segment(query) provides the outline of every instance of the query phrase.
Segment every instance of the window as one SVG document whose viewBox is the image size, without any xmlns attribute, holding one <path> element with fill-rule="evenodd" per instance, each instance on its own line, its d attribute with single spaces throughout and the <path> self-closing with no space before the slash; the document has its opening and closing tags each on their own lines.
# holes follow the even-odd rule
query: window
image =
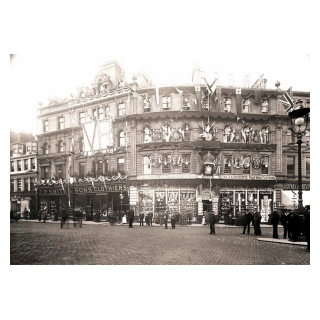
<svg viewBox="0 0 320 320">
<path fill-rule="evenodd" d="M 150 160 L 150 156 L 144 156 L 143 159 L 143 173 L 146 174 L 151 174 L 151 167 Z"/>
<path fill-rule="evenodd" d="M 243 174 L 249 174 L 251 173 L 250 160 L 251 159 L 246 158 L 244 159 L 243 168 Z"/>
<path fill-rule="evenodd" d="M 10 191 L 13 192 L 14 192 L 14 180 L 10 180 Z"/>
<path fill-rule="evenodd" d="M 85 164 L 86 163 L 82 162 L 80 163 L 79 164 L 79 177 L 83 179 L 85 175 Z"/>
<path fill-rule="evenodd" d="M 232 161 L 231 156 L 224 156 L 224 173 L 231 173 L 231 167 Z"/>
<path fill-rule="evenodd" d="M 109 113 L 109 106 L 105 106 L 105 112 L 108 113 Z"/>
<path fill-rule="evenodd" d="M 25 160 L 24 161 L 24 170 L 29 170 L 28 159 L 27 159 Z"/>
<path fill-rule="evenodd" d="M 190 173 L 190 155 L 188 154 L 183 154 L 182 157 L 182 173 Z"/>
<path fill-rule="evenodd" d="M 27 152 L 31 152 L 31 146 L 28 145 L 27 148 Z"/>
<path fill-rule="evenodd" d="M 125 115 L 125 104 L 126 103 L 122 102 L 118 104 L 118 116 L 120 117 Z"/>
<path fill-rule="evenodd" d="M 120 131 L 119 136 L 119 146 L 121 147 L 125 147 L 126 143 L 125 138 L 126 140 L 125 133 L 124 131 Z"/>
<path fill-rule="evenodd" d="M 152 142 L 152 131 L 150 127 L 146 126 L 144 128 L 143 135 L 144 139 L 143 137 L 143 142 L 146 143 Z"/>
<path fill-rule="evenodd" d="M 306 159 L 306 175 L 309 176 L 310 174 L 310 159 L 308 156 Z"/>
<path fill-rule="evenodd" d="M 187 95 L 182 95 L 182 104 L 183 110 L 190 110 L 191 105 L 190 100 Z"/>
<path fill-rule="evenodd" d="M 23 145 L 18 145 L 18 153 L 22 154 L 23 152 Z"/>
<path fill-rule="evenodd" d="M 79 115 L 79 120 L 80 124 L 84 124 L 85 122 L 85 112 L 80 112 Z"/>
<path fill-rule="evenodd" d="M 102 175 L 103 173 L 103 161 L 101 160 L 99 160 L 97 164 L 98 166 L 97 171 L 98 175 Z"/>
<path fill-rule="evenodd" d="M 287 157 L 287 174 L 290 175 L 295 175 L 295 157 Z"/>
<path fill-rule="evenodd" d="M 223 134 L 223 142 L 230 142 L 231 138 L 231 134 L 233 130 L 231 126 L 230 125 L 226 125 L 228 126 L 225 126 Z"/>
<path fill-rule="evenodd" d="M 33 158 L 31 160 L 31 169 L 36 169 L 36 160 L 37 159 Z"/>
<path fill-rule="evenodd" d="M 43 155 L 45 155 L 49 154 L 49 150 L 48 145 L 49 144 L 45 143 L 43 145 Z"/>
<path fill-rule="evenodd" d="M 43 124 L 44 126 L 43 130 L 44 128 L 44 132 L 49 132 L 49 127 L 48 120 L 45 120 Z"/>
<path fill-rule="evenodd" d="M 37 151 L 37 145 L 36 144 L 32 144 L 32 151 L 35 152 Z"/>
<path fill-rule="evenodd" d="M 21 179 L 17 179 L 18 192 L 19 191 L 23 190 L 20 188 L 22 187 L 21 183 Z"/>
<path fill-rule="evenodd" d="M 100 107 L 98 111 L 99 115 L 99 119 L 103 119 L 104 117 L 104 110 L 102 106 L 101 109 Z"/>
<path fill-rule="evenodd" d="M 96 119 L 97 119 L 97 110 L 95 109 L 93 109 L 93 118 Z"/>
<path fill-rule="evenodd" d="M 250 100 L 248 99 L 244 101 L 243 102 L 243 112 L 247 112 L 246 113 L 250 112 Z"/>
<path fill-rule="evenodd" d="M 188 124 L 184 124 L 182 127 L 182 132 L 183 132 L 182 136 L 184 141 L 190 141 L 191 132 L 190 129 L 190 125 Z"/>
<path fill-rule="evenodd" d="M 45 179 L 49 179 L 50 177 L 49 167 L 47 166 L 45 167 L 41 167 L 41 178 Z"/>
<path fill-rule="evenodd" d="M 30 191 L 34 191 L 35 189 L 34 182 L 32 179 L 30 182 Z"/>
<path fill-rule="evenodd" d="M 24 191 L 29 191 L 29 185 L 28 180 L 30 179 L 26 178 L 24 180 Z"/>
<path fill-rule="evenodd" d="M 14 172 L 14 162 L 12 161 L 10 162 L 11 168 L 11 172 Z"/>
<path fill-rule="evenodd" d="M 162 173 L 170 173 L 171 172 L 171 168 L 169 163 L 165 164 L 163 162 L 162 167 Z"/>
<path fill-rule="evenodd" d="M 59 117 L 59 130 L 64 129 L 64 121 L 63 117 Z"/>
<path fill-rule="evenodd" d="M 261 165 L 261 174 L 269 174 L 269 157 L 265 157 L 264 156 L 263 161 Z"/>
<path fill-rule="evenodd" d="M 64 177 L 63 166 L 64 165 L 56 165 L 56 175 L 58 178 L 62 178 Z"/>
<path fill-rule="evenodd" d="M 124 158 L 118 158 L 117 161 L 117 170 L 118 172 L 123 171 L 124 171 Z"/>
<path fill-rule="evenodd" d="M 170 109 L 171 105 L 171 97 L 169 96 L 164 95 L 162 99 L 163 99 L 163 109 L 166 110 Z"/>
<path fill-rule="evenodd" d="M 61 141 L 59 141 L 58 144 L 58 152 L 60 153 L 64 152 L 64 143 Z"/>
<path fill-rule="evenodd" d="M 287 144 L 293 144 L 297 141 L 295 141 L 295 137 L 294 133 L 290 130 L 288 130 L 287 133 Z"/>
<path fill-rule="evenodd" d="M 18 171 L 21 171 L 22 169 L 21 167 L 22 163 L 21 165 L 21 160 L 18 160 L 17 163 Z"/>
</svg>

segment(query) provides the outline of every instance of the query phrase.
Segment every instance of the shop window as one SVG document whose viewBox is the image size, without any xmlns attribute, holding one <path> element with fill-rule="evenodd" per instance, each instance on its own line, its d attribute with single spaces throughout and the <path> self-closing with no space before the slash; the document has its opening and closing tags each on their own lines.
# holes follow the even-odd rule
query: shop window
<svg viewBox="0 0 320 320">
<path fill-rule="evenodd" d="M 29 163 L 28 159 L 25 159 L 24 162 L 24 170 L 29 170 L 29 164 L 28 161 Z"/>
<path fill-rule="evenodd" d="M 79 115 L 79 122 L 80 124 L 84 124 L 85 122 L 85 112 L 80 112 Z"/>
<path fill-rule="evenodd" d="M 289 156 L 287 158 L 287 175 L 295 175 L 295 157 Z"/>
<path fill-rule="evenodd" d="M 162 100 L 162 104 L 163 110 L 169 110 L 171 107 L 171 98 L 168 94 L 168 97 L 167 95 L 163 95 Z"/>
<path fill-rule="evenodd" d="M 64 117 L 59 117 L 58 122 L 59 120 L 59 125 L 58 126 L 59 130 L 65 129 L 64 128 Z"/>
<path fill-rule="evenodd" d="M 118 116 L 120 117 L 125 115 L 125 104 L 126 103 L 122 102 L 118 104 Z"/>
<path fill-rule="evenodd" d="M 26 178 L 25 180 L 24 178 L 24 191 L 29 191 L 29 185 L 28 180 L 30 180 Z"/>
<path fill-rule="evenodd" d="M 63 165 L 56 165 L 56 176 L 59 178 L 64 178 L 64 170 Z"/>
<path fill-rule="evenodd" d="M 187 122 L 187 124 L 184 124 L 181 129 L 181 133 L 184 141 L 190 141 L 191 132 L 190 130 L 190 126 Z"/>
<path fill-rule="evenodd" d="M 49 132 L 49 125 L 48 120 L 45 120 L 43 123 L 43 131 L 45 132 Z"/>
<path fill-rule="evenodd" d="M 85 164 L 86 163 L 82 162 L 80 163 L 79 164 L 79 177 L 83 179 L 85 175 Z"/>
<path fill-rule="evenodd" d="M 224 156 L 224 173 L 226 173 L 230 174 L 231 172 L 231 170 L 232 160 L 230 156 Z"/>
<path fill-rule="evenodd" d="M 123 171 L 124 171 L 124 158 L 118 158 L 117 161 L 117 170 L 118 172 Z"/>
<path fill-rule="evenodd" d="M 151 169 L 150 156 L 143 156 L 143 174 L 151 174 Z"/>
<path fill-rule="evenodd" d="M 182 157 L 182 173 L 190 173 L 190 165 L 191 167 L 190 160 L 190 156 L 191 158 L 190 154 L 183 154 Z"/>
<path fill-rule="evenodd" d="M 21 165 L 22 166 L 21 160 L 18 160 L 17 162 L 17 166 L 18 170 L 16 171 L 21 171 L 22 169 Z"/>
<path fill-rule="evenodd" d="M 150 127 L 149 126 L 145 126 L 143 132 L 143 142 L 146 143 L 152 142 L 152 131 Z"/>
<path fill-rule="evenodd" d="M 10 191 L 13 192 L 14 192 L 14 180 L 10 180 Z"/>
<path fill-rule="evenodd" d="M 126 140 L 125 133 L 123 130 L 119 132 L 119 146 L 121 147 L 125 147 L 126 143 Z"/>
<path fill-rule="evenodd" d="M 21 191 L 22 189 L 21 179 L 17 179 L 17 183 L 18 189 L 16 190 Z"/>
<path fill-rule="evenodd" d="M 98 114 L 99 120 L 105 119 L 104 118 L 104 111 L 103 107 L 102 107 L 98 109 Z"/>
<path fill-rule="evenodd" d="M 10 163 L 11 167 L 10 165 L 11 171 L 12 172 L 14 172 L 14 163 L 12 160 Z"/>
<path fill-rule="evenodd" d="M 101 160 L 100 159 L 97 163 L 97 171 L 98 175 L 102 175 L 103 173 L 103 161 Z"/>
<path fill-rule="evenodd" d="M 310 157 L 307 157 L 306 160 L 306 175 L 309 176 L 310 176 Z"/>
<path fill-rule="evenodd" d="M 33 158 L 31 160 L 31 169 L 36 169 L 36 160 L 37 159 Z"/>
</svg>

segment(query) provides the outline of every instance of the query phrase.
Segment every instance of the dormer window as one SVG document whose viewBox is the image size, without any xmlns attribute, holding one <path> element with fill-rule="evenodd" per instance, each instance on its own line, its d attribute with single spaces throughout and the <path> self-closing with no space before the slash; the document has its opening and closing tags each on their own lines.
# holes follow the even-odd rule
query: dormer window
<svg viewBox="0 0 320 320">
<path fill-rule="evenodd" d="M 171 107 L 171 97 L 168 95 L 163 95 L 162 100 L 163 98 L 163 110 L 169 110 Z"/>
</svg>

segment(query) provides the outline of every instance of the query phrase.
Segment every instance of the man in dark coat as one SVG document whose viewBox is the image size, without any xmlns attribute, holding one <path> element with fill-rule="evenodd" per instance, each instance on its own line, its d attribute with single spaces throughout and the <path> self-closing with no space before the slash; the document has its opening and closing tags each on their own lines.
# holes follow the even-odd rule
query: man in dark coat
<svg viewBox="0 0 320 320">
<path fill-rule="evenodd" d="M 215 234 L 215 228 L 216 218 L 214 214 L 214 213 L 211 212 L 209 215 L 210 230 L 210 234 L 216 235 Z"/>
<path fill-rule="evenodd" d="M 165 228 L 163 229 L 168 229 L 167 224 L 169 216 L 168 210 L 166 210 L 164 214 L 164 220 Z"/>
<path fill-rule="evenodd" d="M 304 228 L 305 226 L 305 235 L 307 243 L 307 252 L 310 252 L 310 205 L 306 205 L 305 207 L 305 211 L 304 215 L 305 221 Z"/>
<path fill-rule="evenodd" d="M 280 220 L 280 221 L 283 226 L 284 231 L 283 238 L 286 239 L 288 233 L 288 238 L 292 238 L 291 237 L 289 230 L 289 213 L 290 212 L 286 211 L 281 215 Z"/>
<path fill-rule="evenodd" d="M 247 234 L 251 233 L 250 232 L 250 224 L 252 220 L 253 216 L 251 215 L 253 214 L 248 211 L 250 210 L 247 210 L 244 217 L 244 228 L 242 234 L 245 234 L 246 228 L 247 226 L 248 228 Z"/>
<path fill-rule="evenodd" d="M 132 223 L 133 225 L 134 216 L 134 212 L 131 206 L 130 209 L 128 213 L 129 227 L 129 228 L 133 228 Z"/>
<path fill-rule="evenodd" d="M 292 242 L 296 242 L 300 231 L 300 218 L 297 212 L 294 212 L 290 218 L 289 219 L 289 226 L 292 236 L 291 240 Z"/>
<path fill-rule="evenodd" d="M 153 215 L 153 211 L 150 211 L 149 214 L 149 220 L 151 227 L 152 225 Z"/>
<path fill-rule="evenodd" d="M 271 218 L 271 223 L 273 227 L 273 238 L 275 239 L 279 239 L 278 235 L 278 231 L 277 229 L 279 221 L 279 213 L 278 215 L 277 211 L 273 211 L 270 218 Z"/>
<path fill-rule="evenodd" d="M 144 215 L 142 211 L 139 216 L 140 224 L 140 226 L 143 226 Z"/>
<path fill-rule="evenodd" d="M 171 216 L 171 221 L 172 229 L 175 229 L 176 216 L 177 215 L 173 212 Z"/>
</svg>

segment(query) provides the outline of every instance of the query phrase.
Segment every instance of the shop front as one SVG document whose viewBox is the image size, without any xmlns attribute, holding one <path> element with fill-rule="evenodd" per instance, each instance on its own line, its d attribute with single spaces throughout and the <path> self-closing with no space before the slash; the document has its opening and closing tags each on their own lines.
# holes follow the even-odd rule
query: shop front
<svg viewBox="0 0 320 320">
<path fill-rule="evenodd" d="M 26 217 L 24 217 L 24 212 L 26 208 L 29 213 L 27 217 L 32 219 L 35 214 L 36 210 L 36 195 L 35 191 L 31 191 L 27 192 L 23 192 L 11 192 L 10 195 L 10 211 L 11 211 L 18 214 L 23 218 L 28 218 Z"/>
</svg>

